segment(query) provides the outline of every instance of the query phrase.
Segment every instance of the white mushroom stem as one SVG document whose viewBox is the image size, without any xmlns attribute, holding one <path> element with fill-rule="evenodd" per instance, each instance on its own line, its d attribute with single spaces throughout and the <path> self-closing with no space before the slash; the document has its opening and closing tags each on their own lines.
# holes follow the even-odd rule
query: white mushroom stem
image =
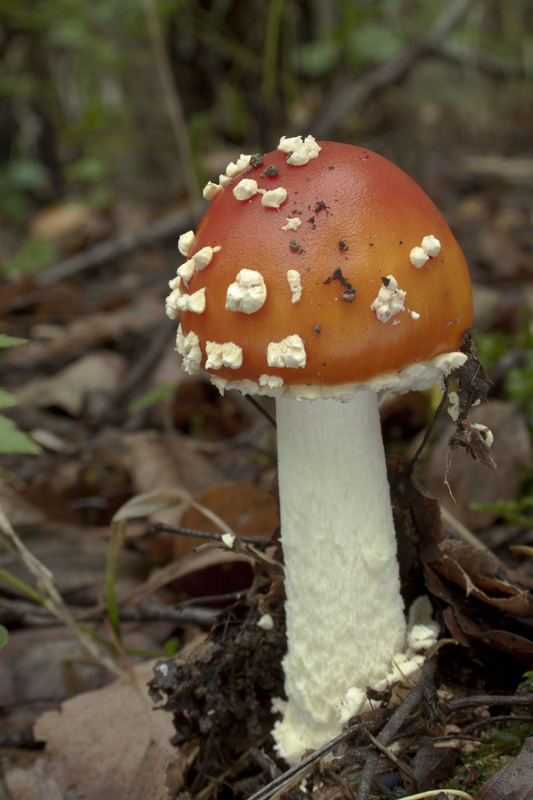
<svg viewBox="0 0 533 800">
<path fill-rule="evenodd" d="M 394 656 L 405 648 L 405 623 L 400 592 L 395 538 L 376 393 L 363 389 L 347 403 L 331 398 L 299 401 L 289 397 L 277 398 L 278 456 L 282 543 L 284 552 L 288 649 L 284 661 L 286 697 L 283 719 L 277 723 L 274 732 L 279 753 L 290 763 L 297 762 L 306 749 L 319 747 L 341 731 L 341 716 L 346 719 L 347 704 L 364 700 L 363 692 L 387 676 Z"/>
</svg>

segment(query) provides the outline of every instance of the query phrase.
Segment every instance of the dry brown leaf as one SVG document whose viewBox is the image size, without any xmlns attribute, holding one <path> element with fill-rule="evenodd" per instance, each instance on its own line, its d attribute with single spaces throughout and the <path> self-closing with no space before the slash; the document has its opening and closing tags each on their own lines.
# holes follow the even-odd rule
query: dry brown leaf
<svg viewBox="0 0 533 800">
<path fill-rule="evenodd" d="M 457 758 L 457 754 L 448 748 L 444 749 L 435 747 L 431 742 L 422 742 L 411 762 L 411 766 L 418 782 L 417 790 L 421 791 L 428 790 L 450 778 L 453 772 Z"/>
<path fill-rule="evenodd" d="M 27 548 L 53 573 L 55 586 L 61 595 L 67 595 L 73 604 L 96 603 L 102 592 L 108 547 L 108 528 L 102 528 L 69 524 L 53 521 L 24 532 L 23 540 Z M 137 585 L 145 579 L 150 569 L 142 555 L 133 551 L 127 551 L 122 554 L 120 571 L 117 580 L 117 592 L 122 593 Z M 2 563 L 11 573 L 22 579 L 27 579 L 22 565 L 4 556 Z M 11 587 L 11 591 L 17 597 L 23 597 Z M 0 587 L 6 586 L 1 580 Z"/>
<path fill-rule="evenodd" d="M 74 632 L 80 644 L 94 660 L 98 664 L 104 666 L 113 674 L 121 674 L 121 670 L 106 653 L 102 651 L 88 633 L 80 628 L 76 623 L 72 614 L 58 591 L 51 571 L 28 550 L 13 528 L 2 507 L 0 505 L 0 542 L 7 552 L 22 564 L 35 581 L 36 588 L 42 597 L 42 601 L 48 610 L 70 630 Z"/>
<path fill-rule="evenodd" d="M 400 555 L 404 549 L 403 542 L 416 546 L 416 555 L 423 568 L 427 589 L 443 609 L 444 618 L 450 634 L 463 646 L 469 646 L 472 638 L 529 663 L 533 657 L 533 644 L 530 621 L 533 617 L 533 603 L 530 594 L 516 582 L 503 563 L 492 554 L 453 539 L 447 535 L 441 520 L 439 503 L 426 492 L 408 475 L 408 460 L 392 456 L 388 461 L 389 473 Z M 416 578 L 411 580 L 404 567 L 401 578 L 416 585 Z"/>
<path fill-rule="evenodd" d="M 51 771 L 49 760 L 45 755 L 30 752 L 18 751 L 4 751 L 0 755 L 0 760 L 2 771 L 2 776 L 10 796 L 14 800 L 64 800 L 65 796 Z"/>
<path fill-rule="evenodd" d="M 172 583 L 176 583 L 178 588 L 183 588 L 185 580 L 195 576 L 193 584 L 196 588 L 209 584 L 209 592 L 201 591 L 189 592 L 195 596 L 202 594 L 216 594 L 232 590 L 234 583 L 229 572 L 234 570 L 236 565 L 244 565 L 248 567 L 251 563 L 251 557 L 220 549 L 212 549 L 190 554 L 157 570 L 153 576 L 143 584 L 119 597 L 120 604 L 128 603 L 135 606 L 151 595 Z M 200 573 L 206 573 L 206 580 L 200 581 L 196 576 Z M 251 570 L 247 570 L 249 579 L 244 585 L 249 586 L 251 578 Z M 187 589 L 192 584 L 188 580 Z M 218 579 L 215 574 L 219 575 Z"/>
<path fill-rule="evenodd" d="M 446 539 L 440 543 L 441 557 L 438 572 L 464 589 L 467 596 L 471 595 L 506 612 L 520 617 L 529 618 L 533 616 L 533 599 L 530 593 L 522 587 L 513 584 L 502 571 L 502 562 L 490 552 L 476 549 L 457 541 Z"/>
<path fill-rule="evenodd" d="M 272 536 L 279 524 L 279 517 L 277 504 L 270 492 L 255 486 L 249 481 L 232 484 L 223 484 L 208 490 L 195 498 L 201 505 L 210 509 L 226 522 L 234 533 L 239 536 L 261 535 Z M 183 527 L 208 532 L 219 532 L 219 529 L 195 508 L 191 507 L 185 511 L 182 521 Z M 176 537 L 174 549 L 175 558 L 177 559 L 189 553 L 204 540 L 196 538 Z"/>
<path fill-rule="evenodd" d="M 72 686 L 68 685 L 71 676 L 67 674 L 66 666 L 70 657 L 77 651 L 79 657 L 79 644 L 73 632 L 64 627 L 51 628 L 16 629 L 11 632 L 7 643 L 3 649 L 0 661 L 0 704 L 4 709 L 4 719 L 7 717 L 12 725 L 18 724 L 20 729 L 31 726 L 37 717 L 44 709 L 53 707 L 67 697 Z M 109 678 L 108 670 L 85 664 L 77 670 L 77 688 L 81 686 L 84 691 L 96 689 L 105 684 Z"/>
<path fill-rule="evenodd" d="M 130 791 L 129 800 L 170 800 L 170 795 L 166 780 L 169 758 L 168 753 L 155 743 L 152 743 L 146 752 L 132 783 Z"/>
<path fill-rule="evenodd" d="M 174 733 L 170 716 L 153 710 L 153 705 L 147 696 L 146 684 L 152 677 L 154 661 L 134 667 L 131 674 L 103 689 L 80 695 L 62 704 L 61 711 L 47 712 L 40 717 L 34 728 L 35 739 L 46 743 L 45 751 L 53 761 L 53 773 L 62 789 L 72 786 L 87 800 L 129 800 L 135 778 L 146 755 L 153 743 L 168 757 L 169 763 L 186 761 L 191 757 L 170 746 L 169 741 Z"/>
<path fill-rule="evenodd" d="M 194 573 L 203 571 L 207 573 L 208 588 L 199 594 L 219 594 L 235 590 L 232 577 L 228 575 L 228 569 L 235 571 L 235 565 L 247 564 L 243 580 L 242 571 L 237 565 L 236 588 L 241 589 L 249 586 L 252 575 L 249 568 L 250 558 L 255 556 L 244 548 L 230 552 L 223 546 L 213 556 L 202 553 L 185 556 L 158 571 L 156 575 L 135 591 L 128 594 L 128 601 L 136 603 L 171 582 L 189 577 Z M 210 521 L 218 531 L 224 534 L 233 535 L 231 528 L 215 513 L 192 498 L 188 492 L 179 486 L 169 490 L 148 492 L 134 497 L 124 504 L 114 516 L 111 531 L 109 558 L 110 567 L 113 571 L 117 569 L 121 551 L 126 537 L 128 520 L 157 515 L 163 509 L 188 505 L 194 507 L 206 521 Z M 198 596 L 198 592 L 192 591 L 191 594 Z M 180 588 L 188 590 L 183 584 Z M 198 585 L 205 585 L 200 581 Z"/>
<path fill-rule="evenodd" d="M 221 476 L 206 458 L 192 450 L 185 438 L 176 434 L 170 439 L 158 432 L 150 430 L 141 430 L 122 437 L 120 444 L 120 464 L 131 476 L 133 487 L 136 493 L 143 493 L 155 491 L 172 491 L 177 485 L 189 491 L 193 496 L 213 486 L 221 483 Z M 173 510 L 157 513 L 157 520 L 171 524 L 176 524 L 181 520 L 182 510 Z"/>
<path fill-rule="evenodd" d="M 120 355 L 110 351 L 88 353 L 52 376 L 33 381 L 18 389 L 17 396 L 19 402 L 29 407 L 56 407 L 75 417 L 80 417 L 86 408 L 88 397 L 96 393 L 109 395 L 119 387 L 126 373 L 128 362 Z"/>
<path fill-rule="evenodd" d="M 492 470 L 496 469 L 496 463 L 493 457 L 490 444 L 486 439 L 482 429 L 477 428 L 471 424 L 469 417 L 472 409 L 482 403 L 486 404 L 490 383 L 483 366 L 477 357 L 477 350 L 470 331 L 466 331 L 460 351 L 467 356 L 467 361 L 454 372 L 457 388 L 457 404 L 454 422 L 454 431 L 449 439 L 449 457 L 456 448 L 464 448 L 471 457 Z M 449 461 L 446 468 L 448 473 Z"/>
<path fill-rule="evenodd" d="M 48 206 L 36 213 L 30 223 L 29 231 L 32 236 L 52 242 L 64 252 L 71 253 L 108 235 L 111 231 L 111 222 L 104 212 L 89 205 L 73 202 L 65 202 Z"/>
<path fill-rule="evenodd" d="M 19 528 L 27 526 L 36 526 L 43 523 L 46 517 L 38 507 L 23 497 L 19 490 L 0 479 L 0 503 L 4 509 L 4 511 L 14 527 Z"/>
<path fill-rule="evenodd" d="M 449 632 L 462 646 L 469 647 L 474 639 L 494 649 L 505 652 L 508 657 L 512 656 L 530 663 L 533 658 L 533 643 L 530 638 L 530 631 L 526 624 L 522 629 L 515 618 L 504 614 L 490 613 L 490 606 L 483 607 L 475 601 L 465 602 L 464 597 L 451 586 L 443 582 L 426 563 L 424 569 L 426 574 L 427 588 L 433 597 L 441 601 L 443 605 L 443 616 Z"/>
<path fill-rule="evenodd" d="M 473 531 L 483 530 L 495 521 L 496 513 L 489 511 L 475 511 L 470 507 L 472 503 L 489 503 L 496 499 L 513 500 L 518 498 L 524 468 L 533 463 L 533 450 L 527 426 L 518 408 L 512 404 L 492 399 L 489 404 L 484 404 L 471 412 L 469 420 L 486 425 L 493 432 L 494 440 L 491 450 L 498 467 L 493 473 L 475 460 L 462 448 L 453 451 L 447 476 L 453 497 L 444 482 L 447 464 L 449 428 L 440 436 L 430 456 L 428 469 L 423 482 L 432 495 L 468 528 Z"/>
<path fill-rule="evenodd" d="M 182 487 L 177 486 L 168 490 L 156 490 L 136 495 L 126 502 L 115 514 L 113 518 L 113 524 L 143 517 L 151 517 L 161 511 L 170 508 L 191 505 L 199 512 L 216 526 L 219 532 L 226 533 L 233 533 L 232 529 L 214 512 L 194 499 L 187 490 Z"/>
<path fill-rule="evenodd" d="M 527 738 L 519 755 L 510 763 L 493 775 L 476 795 L 476 800 L 532 800 L 533 796 L 533 738 Z"/>
<path fill-rule="evenodd" d="M 144 295 L 138 300 L 114 310 L 78 316 L 72 321 L 61 325 L 34 325 L 29 334 L 33 341 L 24 347 L 10 349 L 3 360 L 4 364 L 28 369 L 52 359 L 76 356 L 91 348 L 103 347 L 127 336 L 154 330 L 161 321 L 161 298 L 159 293 L 154 293 L 153 297 Z"/>
</svg>

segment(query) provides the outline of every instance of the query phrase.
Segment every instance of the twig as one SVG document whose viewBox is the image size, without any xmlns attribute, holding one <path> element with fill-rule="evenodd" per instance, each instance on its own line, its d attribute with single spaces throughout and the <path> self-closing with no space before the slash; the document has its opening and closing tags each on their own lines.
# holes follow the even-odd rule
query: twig
<svg viewBox="0 0 533 800">
<path fill-rule="evenodd" d="M 240 537 L 234 536 L 231 544 L 224 542 L 220 544 L 216 543 L 206 543 L 195 548 L 193 552 L 198 553 L 208 549 L 216 548 L 229 549 L 231 552 L 248 557 L 265 569 L 271 576 L 281 576 L 284 574 L 283 565 L 278 561 L 267 554 L 260 551 L 254 545 L 244 541 Z"/>
<path fill-rule="evenodd" d="M 15 531 L 0 504 L 0 543 L 30 574 L 35 580 L 36 588 L 32 593 L 38 598 L 41 603 L 49 609 L 66 628 L 76 636 L 81 646 L 86 650 L 93 661 L 116 675 L 121 676 L 123 672 L 118 666 L 97 644 L 88 633 L 80 629 L 55 584 L 52 572 L 28 550 Z"/>
<path fill-rule="evenodd" d="M 168 342 L 175 337 L 175 326 L 168 325 L 168 319 L 164 319 L 153 333 L 145 349 L 134 363 L 125 378 L 120 383 L 112 399 L 112 405 L 116 408 L 124 404 L 138 387 L 144 385 L 146 377 L 154 370 L 166 348 Z"/>
<path fill-rule="evenodd" d="M 440 511 L 443 523 L 452 530 L 454 534 L 468 544 L 475 548 L 488 552 L 492 552 L 490 548 L 482 542 L 451 513 L 446 507 L 441 504 L 440 507 Z"/>
<path fill-rule="evenodd" d="M 533 179 L 533 159 L 529 158 L 501 156 L 464 155 L 459 162 L 459 168 L 466 172 L 482 178 L 499 180 L 511 183 L 529 185 Z"/>
<path fill-rule="evenodd" d="M 433 417 L 425 432 L 421 443 L 410 461 L 406 471 L 408 476 L 412 475 L 416 469 L 418 461 L 432 434 L 436 424 L 443 411 L 448 398 L 448 379 L 444 377 L 444 390 L 438 406 L 434 413 Z"/>
<path fill-rule="evenodd" d="M 257 747 L 251 747 L 248 752 L 250 760 L 262 768 L 264 772 L 271 775 L 272 778 L 276 778 L 281 775 L 281 771 L 272 759 L 266 755 Z"/>
<path fill-rule="evenodd" d="M 408 778 L 414 782 L 416 782 L 416 776 L 409 766 L 403 762 L 384 745 L 380 742 L 378 737 L 374 737 L 368 730 L 365 734 L 376 749 L 396 766 L 399 771 L 405 774 Z"/>
<path fill-rule="evenodd" d="M 339 745 L 354 735 L 360 734 L 368 736 L 368 731 L 358 722 L 304 759 L 297 765 L 293 767 L 254 794 L 249 800 L 273 800 L 282 792 L 287 791 L 294 785 L 302 780 L 312 767 Z M 435 672 L 436 664 L 434 657 L 426 661 L 421 671 L 419 682 L 412 689 L 376 738 L 377 743 L 382 750 L 392 743 L 403 726 L 419 705 Z M 357 796 L 357 800 L 366 800 L 372 784 L 376 767 L 380 757 L 380 752 L 376 749 L 364 749 L 366 762 L 362 773 L 361 782 Z M 364 777 L 365 787 L 362 794 L 363 782 Z"/>
<path fill-rule="evenodd" d="M 176 607 L 176 611 L 181 611 L 184 609 L 199 603 L 222 602 L 235 602 L 241 600 L 247 596 L 248 592 L 244 590 L 210 595 L 203 595 L 199 597 L 192 597 L 179 603 Z M 220 612 L 216 611 L 214 615 L 218 616 Z"/>
<path fill-rule="evenodd" d="M 74 275 L 87 269 L 99 267 L 142 247 L 151 246 L 164 240 L 177 238 L 180 233 L 195 226 L 197 218 L 206 210 L 207 203 L 201 202 L 191 208 L 186 208 L 168 215 L 158 220 L 151 221 L 139 230 L 125 232 L 117 236 L 99 243 L 84 251 L 60 262 L 35 278 L 35 283 L 40 286 L 49 286 Z"/>
<path fill-rule="evenodd" d="M 475 736 L 463 734 L 447 734 L 447 735 L 431 737 L 419 738 L 407 744 L 401 749 L 400 754 L 401 755 L 413 749 L 417 750 L 424 744 L 434 744 L 440 742 L 449 743 L 458 740 L 458 741 L 473 742 L 481 744 L 490 744 L 492 740 L 488 737 Z M 407 735 L 409 731 L 405 730 L 403 734 Z"/>
<path fill-rule="evenodd" d="M 286 791 L 292 786 L 302 780 L 311 768 L 319 762 L 321 758 L 330 753 L 333 749 L 359 731 L 361 725 L 357 723 L 347 729 L 332 740 L 321 747 L 305 758 L 298 764 L 288 770 L 250 797 L 248 800 L 272 800 L 282 791 Z"/>
<path fill-rule="evenodd" d="M 480 695 L 462 698 L 457 698 L 453 700 L 449 701 L 445 704 L 447 710 L 454 711 L 458 709 L 477 707 L 482 705 L 499 706 L 505 705 L 516 706 L 533 706 L 533 694 L 530 695 L 524 695 L 504 696 L 496 695 L 492 696 L 488 695 Z"/>
<path fill-rule="evenodd" d="M 526 76 L 522 66 L 510 63 L 503 59 L 488 53 L 481 52 L 464 45 L 451 42 L 446 42 L 435 48 L 436 54 L 463 67 L 485 72 L 497 78 L 507 79 L 512 78 L 522 78 Z"/>
<path fill-rule="evenodd" d="M 436 668 L 436 658 L 429 658 L 422 668 L 418 683 L 411 690 L 403 702 L 376 738 L 382 745 L 387 746 L 391 744 L 409 717 L 419 706 L 428 688 L 428 684 L 433 678 Z M 356 800 L 367 800 L 370 793 L 375 773 L 380 757 L 380 752 L 376 749 L 369 753 L 362 771 Z"/>
<path fill-rule="evenodd" d="M 473 800 L 472 795 L 469 794 L 461 790 L 451 789 L 438 789 L 434 790 L 430 790 L 405 797 L 404 800 L 422 800 L 426 798 L 439 798 L 441 794 L 448 798 L 452 798 L 456 797 L 463 798 L 463 800 Z"/>
<path fill-rule="evenodd" d="M 440 46 L 443 40 L 462 20 L 475 0 L 457 0 L 452 4 L 447 4 L 444 11 L 434 24 L 426 33 L 422 33 L 396 57 L 385 61 L 366 73 L 357 81 L 348 85 L 341 84 L 328 93 L 324 104 L 309 127 L 317 139 L 327 139 L 343 120 L 372 95 L 384 87 L 395 83 L 409 71 L 421 57 L 429 55 Z"/>
<path fill-rule="evenodd" d="M 223 543 L 223 534 L 214 533 L 196 530 L 179 526 L 173 526 L 165 523 L 157 522 L 150 526 L 150 530 L 153 532 L 165 531 L 170 533 L 187 537 L 201 538 L 209 541 L 213 541 L 219 543 Z M 243 536 L 239 535 L 239 538 L 242 542 L 260 547 L 272 544 L 272 538 L 267 536 Z"/>
<path fill-rule="evenodd" d="M 190 448 L 196 452 L 211 454 L 226 452 L 230 449 L 248 446 L 261 434 L 269 428 L 266 419 L 261 419 L 254 427 L 249 428 L 234 436 L 223 439 L 219 441 L 198 440 L 194 439 L 188 443 Z"/>
<path fill-rule="evenodd" d="M 172 621 L 177 623 L 198 625 L 202 627 L 210 627 L 221 611 L 203 607 L 188 607 L 193 604 L 183 603 L 176 607 L 148 599 L 146 599 L 136 607 L 120 607 L 120 620 L 125 622 L 134 621 Z M 20 624 L 24 624 L 53 626 L 63 624 L 47 608 L 22 600 L 0 598 L 0 621 L 4 623 L 16 622 Z M 103 619 L 106 613 L 104 606 L 89 609 L 69 606 L 69 610 L 76 621 L 99 620 Z M 216 599 L 225 600 L 224 596 L 216 596 Z"/>
<path fill-rule="evenodd" d="M 174 78 L 161 26 L 160 18 L 157 13 L 153 0 L 144 0 L 144 8 L 148 31 L 159 77 L 164 92 L 170 115 L 171 123 L 181 167 L 181 171 L 185 178 L 188 198 L 191 206 L 195 206 L 199 198 L 198 184 L 193 167 L 193 160 L 183 108 Z"/>
<path fill-rule="evenodd" d="M 515 722 L 533 722 L 533 716 L 528 715 L 518 716 L 515 714 L 509 714 L 507 715 L 500 715 L 479 720 L 478 720 L 470 725 L 465 729 L 465 735 L 471 734 L 478 729 L 478 728 L 497 723 L 510 721 Z"/>
<path fill-rule="evenodd" d="M 277 425 L 276 421 L 272 415 L 259 403 L 253 395 L 245 395 L 247 401 L 251 403 L 265 418 L 271 425 L 276 431 Z"/>
</svg>

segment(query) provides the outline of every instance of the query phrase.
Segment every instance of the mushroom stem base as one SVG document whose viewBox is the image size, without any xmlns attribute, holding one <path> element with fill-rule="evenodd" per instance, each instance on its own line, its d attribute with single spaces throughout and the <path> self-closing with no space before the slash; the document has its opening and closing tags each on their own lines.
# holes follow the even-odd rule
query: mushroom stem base
<svg viewBox="0 0 533 800">
<path fill-rule="evenodd" d="M 341 732 L 341 722 L 360 709 L 350 707 L 363 699 L 366 687 L 375 685 L 389 673 L 393 655 L 402 651 L 405 643 L 405 624 L 399 581 L 395 537 L 376 392 L 361 390 L 346 404 L 333 398 L 299 401 L 286 396 L 277 399 L 278 453 L 282 541 L 285 564 L 286 607 L 288 648 L 284 661 L 287 700 L 282 721 L 277 723 L 274 732 L 280 754 L 289 762 L 296 762 L 307 748 L 317 748 Z"/>
</svg>

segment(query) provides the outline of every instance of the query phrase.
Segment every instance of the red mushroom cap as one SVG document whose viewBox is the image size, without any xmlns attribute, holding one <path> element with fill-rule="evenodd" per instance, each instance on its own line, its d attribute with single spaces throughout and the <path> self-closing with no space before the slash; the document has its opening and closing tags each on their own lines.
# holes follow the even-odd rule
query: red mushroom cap
<svg viewBox="0 0 533 800">
<path fill-rule="evenodd" d="M 319 142 L 320 153 L 299 167 L 286 162 L 290 156 L 278 149 L 265 155 L 260 166 L 247 166 L 215 195 L 199 226 L 188 259 L 205 247 L 218 248 L 207 267 L 195 271 L 181 290 L 191 295 L 205 288 L 205 309 L 200 313 L 182 309 L 181 326 L 183 334 L 197 334 L 205 368 L 207 342 L 233 343 L 242 349 L 242 365 L 235 369 L 224 365 L 207 371 L 230 382 L 245 379 L 257 382 L 261 375 L 280 376 L 286 386 L 308 384 L 327 386 L 360 383 L 458 349 L 472 320 L 472 296 L 468 270 L 463 253 L 439 210 L 411 178 L 383 157 L 360 147 L 332 142 Z M 261 273 L 267 291 L 261 306 L 250 313 L 226 308 L 228 288 L 242 269 Z M 301 338 L 305 349 L 305 365 L 294 368 L 268 365 L 267 346 L 296 334 Z M 264 192 L 282 187 L 287 192 L 279 208 L 264 206 Z M 237 199 L 233 191 L 243 179 L 256 182 L 258 190 L 245 199 Z M 383 286 L 390 295 L 396 284 L 399 291 L 389 317 L 378 296 Z M 291 290 L 287 275 L 290 269 L 300 274 L 301 298 Z M 424 260 L 423 244 L 428 254 L 422 267 L 414 264 Z M 252 191 L 254 184 L 240 184 Z"/>
</svg>

